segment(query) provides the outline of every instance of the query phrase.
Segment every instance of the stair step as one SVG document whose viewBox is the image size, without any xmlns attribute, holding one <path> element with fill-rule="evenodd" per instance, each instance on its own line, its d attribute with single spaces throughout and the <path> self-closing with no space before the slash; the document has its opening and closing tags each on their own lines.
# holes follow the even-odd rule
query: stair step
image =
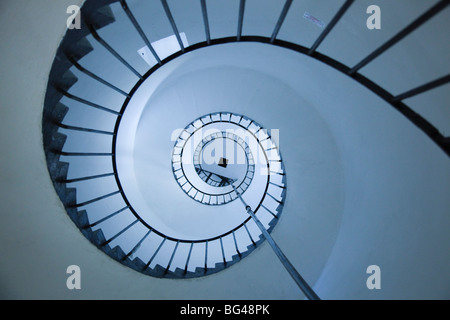
<svg viewBox="0 0 450 320">
<path fill-rule="evenodd" d="M 85 21 L 93 25 L 95 29 L 100 29 L 114 22 L 115 18 L 113 13 L 109 5 L 110 4 L 118 1 L 116 0 L 100 0 L 96 1 L 85 2 L 87 3 L 81 8 L 82 13 L 84 16 Z"/>
<path fill-rule="evenodd" d="M 87 210 L 80 210 L 82 211 L 78 211 L 78 220 L 77 218 L 78 223 L 77 224 L 79 228 L 87 228 L 85 227 L 89 226 L 89 220 L 88 215 L 86 211 Z"/>
<path fill-rule="evenodd" d="M 58 88 L 63 90 L 65 91 L 69 91 L 69 90 L 78 80 L 78 79 L 70 70 L 66 70 L 61 77 L 57 80 L 53 82 Z"/>
<path fill-rule="evenodd" d="M 105 237 L 104 236 L 103 231 L 100 229 L 93 231 L 92 234 L 91 239 L 94 244 L 98 246 L 99 246 L 103 245 L 106 241 Z"/>
<path fill-rule="evenodd" d="M 125 258 L 126 254 L 122 249 L 121 247 L 117 245 L 110 251 L 110 256 L 116 260 L 118 261 L 122 261 L 123 258 Z"/>
</svg>

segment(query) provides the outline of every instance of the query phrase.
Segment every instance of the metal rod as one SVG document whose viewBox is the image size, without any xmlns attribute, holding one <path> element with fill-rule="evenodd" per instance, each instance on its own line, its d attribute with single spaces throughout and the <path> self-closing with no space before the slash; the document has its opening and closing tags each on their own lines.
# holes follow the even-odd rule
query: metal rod
<svg viewBox="0 0 450 320">
<path fill-rule="evenodd" d="M 128 6 L 125 0 L 120 0 L 123 9 L 139 34 L 144 42 L 151 52 L 158 63 L 159 64 L 161 65 L 162 63 L 158 55 L 151 44 L 144 32 L 135 18 Z"/>
<path fill-rule="evenodd" d="M 243 23 L 244 14 L 245 6 L 245 0 L 240 0 L 239 12 L 238 21 L 237 37 L 237 41 L 240 41 L 242 33 Z"/>
<path fill-rule="evenodd" d="M 325 38 L 328 34 L 338 22 L 344 14 L 354 1 L 355 0 L 347 0 L 341 7 L 339 10 L 324 30 L 319 36 L 318 38 L 308 52 L 308 55 L 311 55 Z"/>
<path fill-rule="evenodd" d="M 430 90 L 447 83 L 450 82 L 450 75 L 446 75 L 446 76 L 440 78 L 410 90 L 406 92 L 396 96 L 393 99 L 394 102 L 403 100 L 410 97 L 417 95 L 426 91 Z"/>
<path fill-rule="evenodd" d="M 273 171 L 268 172 L 271 174 L 276 174 L 284 176 L 286 174 L 284 173 L 277 172 Z"/>
<path fill-rule="evenodd" d="M 112 196 L 116 194 L 120 193 L 120 191 L 117 191 L 110 193 L 93 199 L 88 201 L 82 202 L 83 203 L 76 204 L 70 207 L 79 207 L 87 205 L 101 200 Z"/>
<path fill-rule="evenodd" d="M 167 0 L 161 0 L 161 2 L 163 6 L 167 17 L 171 25 L 176 37 L 182 52 L 183 52 L 183 54 L 185 49 L 178 31 L 178 29 L 175 22 L 169 7 Z"/>
<path fill-rule="evenodd" d="M 192 250 L 193 246 L 193 244 L 195 243 L 191 242 L 189 251 L 188 255 L 185 265 L 184 273 L 185 272 L 186 274 L 188 266 L 191 255 Z"/>
<path fill-rule="evenodd" d="M 124 260 L 129 257 L 136 252 L 139 247 L 140 247 L 142 243 L 147 237 L 151 232 L 153 230 L 149 229 L 145 235 L 143 237 L 133 248 L 122 260 Z"/>
<path fill-rule="evenodd" d="M 71 183 L 78 182 L 95 179 L 111 176 L 115 175 L 113 174 L 115 173 L 106 173 L 108 174 L 103 174 L 90 176 L 82 177 L 81 178 L 67 179 L 58 181 L 58 182 L 67 183 Z"/>
<path fill-rule="evenodd" d="M 208 240 L 206 240 L 205 245 L 205 254 L 204 269 L 206 273 L 207 267 L 207 261 L 208 245 Z"/>
<path fill-rule="evenodd" d="M 87 128 L 73 126 L 60 123 L 54 123 L 58 126 L 64 129 L 78 131 L 88 132 L 102 134 L 109 135 L 113 135 L 116 133 L 112 132 L 99 130 Z"/>
<path fill-rule="evenodd" d="M 148 262 L 145 266 L 145 270 L 146 269 L 148 268 L 155 257 L 164 243 L 166 241 L 167 237 L 164 237 L 162 241 L 159 245 L 157 249 L 152 256 Z"/>
<path fill-rule="evenodd" d="M 167 266 L 165 270 L 165 272 L 168 272 L 169 269 L 175 254 L 178 247 L 180 241 L 177 241 L 174 249 L 171 256 Z"/>
<path fill-rule="evenodd" d="M 111 109 L 107 108 L 91 102 L 84 99 L 71 94 L 64 90 L 58 87 L 55 87 L 56 90 L 68 98 L 73 100 L 79 102 L 97 109 L 111 113 L 116 115 L 120 115 L 120 113 Z"/>
<path fill-rule="evenodd" d="M 267 195 L 273 199 L 273 200 L 282 205 L 283 203 L 283 202 L 277 199 L 272 195 L 268 193 L 266 193 Z"/>
<path fill-rule="evenodd" d="M 75 152 L 66 152 L 57 150 L 53 150 L 51 151 L 55 153 L 64 156 L 111 156 L 114 154 L 110 153 L 93 153 Z"/>
<path fill-rule="evenodd" d="M 236 252 L 237 252 L 239 257 L 241 257 L 241 254 L 238 247 L 236 239 L 234 230 L 233 229 L 232 233 L 235 246 Z"/>
<path fill-rule="evenodd" d="M 122 212 L 130 207 L 129 206 L 125 206 L 125 207 L 99 220 L 93 223 L 88 225 L 88 227 L 92 227 L 105 221 L 116 215 L 121 212 Z"/>
<path fill-rule="evenodd" d="M 228 264 L 226 263 L 226 259 L 225 257 L 223 244 L 222 237 L 219 238 L 220 241 L 222 256 L 224 264 L 224 265 Z"/>
<path fill-rule="evenodd" d="M 207 43 L 208 44 L 210 44 L 210 40 L 211 40 L 210 36 L 210 32 L 208 16 L 207 13 L 206 0 L 201 0 L 202 13 L 203 17 L 205 32 Z M 200 120 L 201 122 L 201 117 Z"/>
<path fill-rule="evenodd" d="M 118 60 L 140 79 L 143 79 L 143 76 L 136 70 L 121 56 L 103 39 L 100 37 L 94 27 L 90 24 L 88 24 L 88 27 L 91 33 L 95 40 L 96 40 L 106 49 Z"/>
<path fill-rule="evenodd" d="M 122 234 L 130 228 L 140 220 L 136 219 L 135 221 L 131 223 L 126 227 L 120 231 L 115 235 L 104 243 L 102 244 L 103 246 L 110 243 L 111 242 Z"/>
<path fill-rule="evenodd" d="M 350 70 L 348 74 L 352 75 L 381 54 L 401 40 L 431 18 L 445 8 L 449 4 L 449 0 L 442 0 L 439 2 L 426 12 L 406 27 L 385 43 L 365 58 Z"/>
<path fill-rule="evenodd" d="M 275 242 L 263 225 L 256 216 L 249 205 L 245 202 L 241 195 L 237 191 L 233 184 L 231 185 L 244 205 L 247 212 L 250 215 L 261 231 L 265 238 L 271 246 L 273 250 L 276 254 L 286 269 L 302 291 L 308 299 L 313 300 L 321 300 L 318 296 L 301 276 L 287 258 Z"/>
<path fill-rule="evenodd" d="M 286 187 L 284 186 L 279 185 L 275 183 L 269 181 L 269 184 L 271 184 L 282 189 L 286 189 Z"/>
<path fill-rule="evenodd" d="M 250 233 L 246 224 L 244 224 L 244 227 L 247 232 L 248 235 L 253 245 L 256 246 L 256 243 Z M 237 193 L 238 195 L 239 198 L 239 193 Z"/>
<path fill-rule="evenodd" d="M 261 207 L 265 209 L 267 211 L 276 219 L 278 219 L 278 216 L 270 210 L 265 206 L 262 204 L 261 203 Z"/>
<path fill-rule="evenodd" d="M 274 42 L 283 23 L 291 5 L 293 1 L 294 0 L 286 0 L 286 1 L 283 8 L 279 18 L 272 34 L 270 41 L 270 43 L 273 43 Z"/>
<path fill-rule="evenodd" d="M 83 67 L 72 57 L 68 55 L 67 56 L 68 58 L 71 63 L 80 71 L 94 79 L 103 84 L 114 90 L 127 97 L 130 95 L 124 91 L 113 85 L 109 82 L 100 77 L 88 70 Z"/>
</svg>

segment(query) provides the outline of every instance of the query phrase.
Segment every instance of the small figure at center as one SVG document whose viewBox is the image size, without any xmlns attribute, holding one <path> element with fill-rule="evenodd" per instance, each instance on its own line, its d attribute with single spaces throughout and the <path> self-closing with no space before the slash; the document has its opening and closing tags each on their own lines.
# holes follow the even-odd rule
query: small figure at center
<svg viewBox="0 0 450 320">
<path fill-rule="evenodd" d="M 221 167 L 226 168 L 228 163 L 228 160 L 225 158 L 223 158 L 221 157 L 218 164 Z"/>
</svg>

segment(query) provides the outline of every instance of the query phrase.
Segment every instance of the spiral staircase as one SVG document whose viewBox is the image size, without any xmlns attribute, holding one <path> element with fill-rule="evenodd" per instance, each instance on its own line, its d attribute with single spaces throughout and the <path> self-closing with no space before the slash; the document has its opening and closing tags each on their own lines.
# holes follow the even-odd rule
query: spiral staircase
<svg viewBox="0 0 450 320">
<path fill-rule="evenodd" d="M 158 278 L 195 278 L 215 273 L 231 266 L 247 256 L 264 242 L 264 237 L 251 218 L 247 215 L 239 223 L 216 235 L 207 237 L 191 237 L 173 236 L 153 226 L 151 219 L 146 219 L 132 200 L 123 172 L 127 166 L 120 163 L 120 147 L 126 146 L 126 139 L 120 137 L 120 130 L 130 111 L 133 101 L 143 88 L 169 66 L 191 54 L 215 47 L 240 44 L 262 44 L 311 58 L 344 75 L 375 94 L 408 120 L 446 154 L 450 156 L 450 145 L 446 130 L 440 127 L 439 119 L 428 119 L 426 112 L 422 115 L 407 104 L 405 100 L 424 94 L 447 84 L 450 78 L 447 74 L 394 94 L 360 70 L 366 66 L 447 9 L 449 1 L 438 1 L 428 6 L 390 38 L 382 41 L 378 47 L 353 65 L 320 51 L 321 44 L 330 37 L 342 18 L 358 2 L 347 0 L 332 4 L 335 9 L 324 29 L 316 30 L 314 39 L 295 41 L 295 37 L 279 37 L 285 23 L 293 24 L 292 13 L 301 2 L 291 0 L 263 3 L 274 9 L 273 17 L 259 17 L 256 3 L 244 0 L 232 1 L 220 5 L 206 0 L 190 1 L 162 1 L 87 0 L 81 8 L 81 28 L 67 31 L 58 49 L 50 74 L 45 98 L 42 129 L 47 164 L 53 184 L 69 216 L 85 237 L 107 255 L 136 271 Z M 265 131 L 257 142 L 270 141 L 264 148 L 265 152 L 272 151 L 273 158 L 266 159 L 269 173 L 259 200 L 251 205 L 269 233 L 273 230 L 280 218 L 286 199 L 289 172 L 285 170 L 281 156 L 283 150 L 270 140 L 270 132 Z M 244 117 L 225 110 L 212 110 L 209 115 L 191 116 L 193 120 L 218 117 L 220 121 L 230 121 L 236 116 L 235 124 L 240 124 Z M 169 36 L 176 41 L 176 50 L 164 53 L 157 48 L 157 42 Z M 247 120 L 244 127 L 256 134 L 265 127 L 255 121 Z M 203 206 L 211 205 L 203 200 L 179 183 L 184 192 Z M 172 154 L 174 182 L 184 178 L 177 174 L 176 158 Z M 233 12 L 232 18 L 217 19 L 222 11 L 224 16 Z M 192 135 L 193 125 L 184 128 L 187 135 Z M 230 200 L 239 208 L 235 197 L 231 191 Z M 259 23 L 265 27 L 254 28 Z M 273 24 L 265 23 L 272 18 Z M 210 19 L 213 10 L 215 19 Z"/>
<path fill-rule="evenodd" d="M 167 1 L 161 3 L 177 37 L 180 50 L 163 59 L 158 55 L 125 1 L 97 2 L 86 2 L 82 9 L 83 24 L 80 29 L 66 35 L 59 49 L 50 77 L 43 126 L 44 142 L 50 170 L 57 191 L 69 215 L 85 236 L 100 249 L 118 261 L 136 270 L 156 277 L 179 278 L 197 277 L 217 272 L 241 260 L 257 247 L 264 239 L 253 220 L 248 216 L 231 229 L 212 237 L 194 240 L 169 236 L 152 226 L 152 220 L 142 218 L 142 213 L 131 204 L 123 187 L 124 182 L 119 177 L 117 150 L 119 127 L 129 102 L 142 83 L 161 67 L 186 51 L 194 50 L 195 46 L 185 48 L 178 32 Z M 262 127 L 240 115 L 223 112 L 197 119 L 205 125 L 221 122 L 233 124 L 253 133 L 259 145 L 263 146 L 267 171 L 261 198 L 253 209 L 270 233 L 281 213 L 286 186 L 285 175 L 277 147 Z M 100 29 L 114 26 L 115 19 L 109 6 L 119 3 L 124 13 L 154 56 L 154 65 L 142 74 L 129 63 L 99 35 Z M 81 66 L 82 58 L 102 59 L 104 52 L 91 46 L 87 36 L 91 36 L 136 78 L 134 87 L 122 89 Z M 102 90 L 103 86 L 120 95 L 123 105 L 120 110 L 111 108 L 72 93 L 71 88 L 77 81 L 93 80 L 97 82 L 95 90 Z M 236 199 L 237 195 L 232 189 L 219 197 L 200 193 L 180 170 L 180 148 L 175 144 L 172 160 L 175 179 L 187 194 L 192 190 L 197 192 L 191 196 L 195 201 L 198 193 L 204 195 L 198 201 L 208 205 L 219 205 Z M 236 188 L 243 193 L 249 187 L 255 170 L 253 165 L 252 176 L 247 175 Z M 80 195 L 107 188 L 107 192 L 80 202 Z M 69 167 L 80 166 L 80 157 L 83 168 L 76 177 L 68 177 Z M 193 124 L 184 129 L 184 141 L 198 129 Z M 65 119 L 71 108 L 75 108 L 75 115 L 70 118 L 78 118 L 76 126 Z M 88 122 L 80 123 L 80 118 L 95 119 L 96 128 L 92 128 Z M 81 114 L 75 102 L 91 107 Z M 206 2 L 201 1 L 204 17 L 207 24 Z M 79 70 L 83 74 L 75 77 L 73 69 Z M 101 137 L 87 137 L 79 132 Z M 107 213 L 112 203 L 116 209 Z M 118 78 L 124 77 L 121 73 L 115 73 Z M 71 150 L 68 144 L 75 146 L 76 150 Z M 210 39 L 203 45 L 212 45 Z M 94 168 L 102 170 L 91 174 Z M 105 161 L 113 163 L 111 168 Z M 128 145 L 128 139 L 121 144 Z M 136 45 L 136 53 L 141 48 Z"/>
</svg>

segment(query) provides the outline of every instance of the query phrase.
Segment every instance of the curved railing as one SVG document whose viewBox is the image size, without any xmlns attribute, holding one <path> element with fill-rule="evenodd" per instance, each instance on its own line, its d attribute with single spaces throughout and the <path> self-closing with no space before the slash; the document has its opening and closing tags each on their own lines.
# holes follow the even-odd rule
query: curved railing
<svg viewBox="0 0 450 320">
<path fill-rule="evenodd" d="M 87 0 L 81 10 L 82 21 L 80 29 L 68 30 L 60 45 L 50 73 L 43 114 L 43 138 L 48 167 L 54 186 L 70 217 L 88 239 L 111 257 L 136 270 L 157 277 L 189 278 L 217 272 L 239 261 L 263 241 L 262 233 L 249 218 L 237 228 L 219 236 L 195 241 L 170 237 L 155 229 L 136 212 L 128 200 L 121 185 L 115 161 L 117 135 L 121 119 L 130 101 L 143 82 L 162 66 L 188 52 L 215 45 L 234 42 L 258 42 L 290 49 L 318 60 L 339 71 L 363 85 L 391 105 L 421 130 L 449 156 L 450 152 L 449 138 L 444 136 L 430 123 L 404 103 L 405 99 L 420 94 L 449 82 L 450 76 L 445 76 L 395 96 L 358 71 L 447 7 L 449 1 L 440 1 L 369 55 L 353 66 L 348 66 L 318 51 L 320 45 L 354 2 L 350 0 L 345 1 L 311 47 L 281 40 L 277 36 L 294 0 L 285 0 L 271 35 L 243 35 L 246 0 L 240 0 L 237 13 L 237 33 L 226 37 L 212 38 L 208 16 L 207 0 L 199 0 L 198 5 L 201 12 L 204 40 L 188 46 L 184 44 L 167 0 L 160 0 L 161 8 L 181 50 L 161 58 L 125 0 Z M 119 4 L 140 40 L 145 44 L 155 63 L 149 68 L 145 69 L 134 66 L 101 35 L 102 28 L 114 27 L 115 18 L 110 7 Z M 268 197 L 254 211 L 270 233 L 279 217 L 284 201 L 286 189 L 286 177 L 282 166 L 270 175 L 266 190 Z M 123 75 L 128 72 L 123 83 L 101 76 L 82 65 L 83 58 L 94 56 L 98 59 L 107 58 L 117 62 Z M 93 101 L 82 93 L 76 92 L 74 84 L 78 81 L 91 82 L 96 89 L 122 103 L 115 106 L 108 105 L 111 100 Z M 85 117 L 75 117 L 82 112 Z M 90 190 L 96 190 L 97 194 L 93 194 Z"/>
</svg>

